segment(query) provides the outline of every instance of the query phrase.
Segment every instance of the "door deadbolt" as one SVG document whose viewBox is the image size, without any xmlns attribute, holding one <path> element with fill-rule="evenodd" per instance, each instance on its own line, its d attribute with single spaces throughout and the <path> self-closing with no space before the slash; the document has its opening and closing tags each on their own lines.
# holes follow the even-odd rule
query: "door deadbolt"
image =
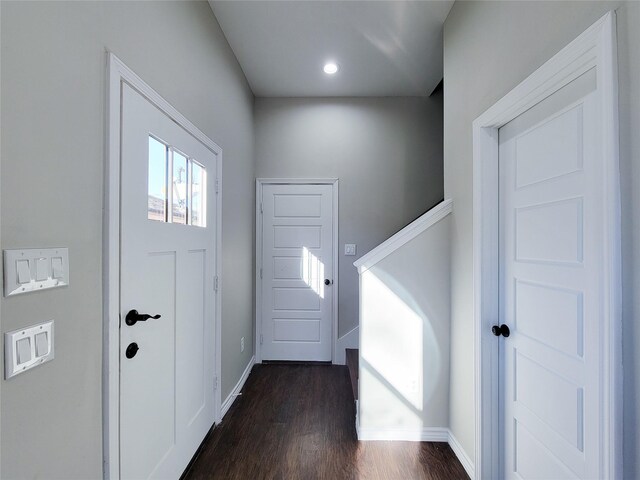
<svg viewBox="0 0 640 480">
<path fill-rule="evenodd" d="M 139 347 L 137 343 L 133 342 L 134 343 L 129 344 L 127 348 L 126 349 L 125 354 L 128 359 L 134 358 L 139 349 Z"/>
</svg>

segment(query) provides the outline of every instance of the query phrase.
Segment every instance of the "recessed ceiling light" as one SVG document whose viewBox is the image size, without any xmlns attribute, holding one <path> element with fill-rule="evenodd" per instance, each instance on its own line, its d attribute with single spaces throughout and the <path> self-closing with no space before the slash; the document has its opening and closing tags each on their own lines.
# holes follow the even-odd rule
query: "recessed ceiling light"
<svg viewBox="0 0 640 480">
<path fill-rule="evenodd" d="M 329 62 L 324 65 L 323 70 L 326 74 L 332 75 L 336 73 L 339 69 L 338 65 L 337 64 L 332 62 Z"/>
</svg>

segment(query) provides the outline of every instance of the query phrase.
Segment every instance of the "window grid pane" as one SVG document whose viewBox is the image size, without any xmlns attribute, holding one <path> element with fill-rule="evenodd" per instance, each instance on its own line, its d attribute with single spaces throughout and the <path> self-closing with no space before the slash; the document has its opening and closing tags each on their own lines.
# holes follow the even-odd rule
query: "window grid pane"
<svg viewBox="0 0 640 480">
<path fill-rule="evenodd" d="M 205 203 L 206 181 L 206 173 L 203 167 L 192 161 L 191 164 L 191 195 L 190 224 L 194 226 L 206 227 L 204 201 Z"/>
<path fill-rule="evenodd" d="M 188 198 L 187 193 L 188 164 L 187 157 L 175 150 L 173 152 L 173 164 L 172 168 L 173 172 L 172 185 L 172 223 L 187 224 L 187 216 Z"/>
<path fill-rule="evenodd" d="M 149 134 L 148 167 L 148 219 L 168 223 L 174 223 L 202 227 L 206 227 L 207 175 L 206 169 L 194 159 L 190 158 Z"/>
<path fill-rule="evenodd" d="M 148 165 L 148 219 L 158 221 L 167 222 L 166 210 L 167 202 L 167 190 L 166 186 L 167 168 L 167 156 L 168 146 L 153 137 L 149 136 Z"/>
</svg>

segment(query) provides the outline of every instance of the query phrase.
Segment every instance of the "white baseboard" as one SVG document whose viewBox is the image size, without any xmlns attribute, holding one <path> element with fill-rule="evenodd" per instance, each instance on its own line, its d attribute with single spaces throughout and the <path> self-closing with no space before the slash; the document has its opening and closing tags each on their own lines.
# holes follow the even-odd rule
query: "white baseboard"
<svg viewBox="0 0 640 480">
<path fill-rule="evenodd" d="M 438 427 L 425 427 L 421 429 L 367 429 L 360 428 L 359 417 L 356 417 L 356 427 L 357 437 L 359 441 L 404 441 L 427 442 L 447 442 L 462 465 L 471 480 L 475 480 L 475 470 L 474 463 L 467 454 L 457 439 L 448 428 Z"/>
<path fill-rule="evenodd" d="M 346 361 L 345 349 L 359 349 L 359 326 L 357 326 L 341 337 L 336 340 L 335 356 L 333 364 L 338 365 L 345 365 Z"/>
<path fill-rule="evenodd" d="M 242 389 L 250 373 L 255 362 L 255 356 L 253 356 L 249 362 L 246 368 L 241 377 L 234 388 L 229 395 L 221 405 L 220 421 L 222 420 L 232 405 L 235 400 Z"/>
<path fill-rule="evenodd" d="M 440 427 L 430 427 L 398 429 L 393 428 L 381 429 L 359 428 L 359 424 L 357 430 L 358 436 L 358 440 L 363 441 L 412 441 L 419 442 L 423 441 L 432 442 L 448 442 L 448 429 Z"/>
<path fill-rule="evenodd" d="M 450 430 L 448 432 L 448 442 L 450 446 L 463 466 L 471 480 L 474 480 L 475 476 L 475 470 L 474 463 L 467 454 L 459 442 Z"/>
</svg>

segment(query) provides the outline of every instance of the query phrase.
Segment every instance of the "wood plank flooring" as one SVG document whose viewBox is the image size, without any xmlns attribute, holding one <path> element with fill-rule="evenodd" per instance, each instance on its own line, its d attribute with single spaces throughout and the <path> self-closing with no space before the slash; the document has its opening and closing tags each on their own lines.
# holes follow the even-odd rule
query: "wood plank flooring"
<svg viewBox="0 0 640 480">
<path fill-rule="evenodd" d="M 236 479 L 240 480 L 295 479 L 357 480 L 374 479 L 405 480 L 412 479 L 447 480 L 468 479 L 462 466 L 447 443 L 385 442 L 357 442 L 355 428 L 355 410 L 348 371 L 345 366 L 301 365 L 273 365 L 255 365 L 242 392 L 220 426 L 216 427 L 203 446 L 200 453 L 184 477 L 189 480 L 204 479 Z"/>
</svg>

